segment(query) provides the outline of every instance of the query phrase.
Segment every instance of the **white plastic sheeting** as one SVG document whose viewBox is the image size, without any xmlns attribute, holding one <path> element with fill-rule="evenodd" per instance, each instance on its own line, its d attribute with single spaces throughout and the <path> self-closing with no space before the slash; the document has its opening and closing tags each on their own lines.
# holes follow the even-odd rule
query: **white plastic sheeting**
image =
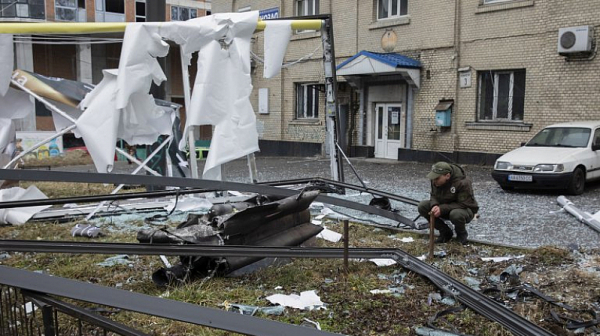
<svg viewBox="0 0 600 336">
<path fill-rule="evenodd" d="M 324 304 L 314 289 L 309 291 L 305 291 L 300 293 L 300 295 L 294 294 L 287 295 L 281 294 L 273 294 L 265 298 L 273 304 L 278 304 L 282 306 L 306 310 L 310 310 L 324 308 Z"/>
<path fill-rule="evenodd" d="M 115 100 L 115 95 L 118 90 L 118 80 L 117 69 L 103 70 L 104 77 L 100 84 L 89 93 L 79 105 L 87 110 L 76 121 L 77 133 L 81 134 L 98 172 L 105 173 L 111 171 L 114 163 L 115 145 L 118 138 L 125 140 L 128 144 L 152 144 L 160 134 L 171 135 L 171 120 L 169 115 L 156 105 L 152 96 L 141 91 L 128 92 L 128 96 L 124 107 L 118 107 L 118 100 Z"/>
<path fill-rule="evenodd" d="M 264 48 L 265 57 L 264 62 L 264 78 L 271 78 L 277 75 L 280 71 L 290 38 L 292 34 L 291 25 L 292 21 L 287 20 L 283 21 L 270 21 L 265 29 Z"/>
<path fill-rule="evenodd" d="M 21 225 L 25 223 L 35 214 L 45 209 L 50 207 L 50 205 L 44 206 L 27 207 L 17 208 L 0 209 L 0 223 L 5 224 Z M 0 202 L 18 201 L 23 200 L 43 199 L 47 199 L 47 196 L 41 192 L 36 186 L 31 186 L 26 189 L 17 187 L 0 190 Z"/>
<path fill-rule="evenodd" d="M 3 166 L 9 163 L 15 148 L 16 133 L 14 124 L 12 120 L 26 117 L 29 113 L 33 113 L 34 105 L 28 94 L 18 90 L 10 88 L 9 87 L 3 96 L 0 95 L 0 164 Z"/>
<path fill-rule="evenodd" d="M 206 161 L 203 175 L 204 179 L 221 180 L 221 172 L 220 165 L 230 161 L 258 151 L 258 134 L 256 126 L 256 118 L 249 98 L 252 90 L 250 71 L 250 40 L 258 22 L 258 11 L 214 17 L 216 21 L 227 26 L 227 30 L 223 31 L 223 40 L 214 39 L 200 49 L 198 61 L 198 70 L 192 92 L 191 105 L 188 110 L 184 134 L 194 125 L 215 125 L 214 131 L 208 156 Z M 180 144 L 180 149 L 185 146 L 183 140 Z"/>
</svg>

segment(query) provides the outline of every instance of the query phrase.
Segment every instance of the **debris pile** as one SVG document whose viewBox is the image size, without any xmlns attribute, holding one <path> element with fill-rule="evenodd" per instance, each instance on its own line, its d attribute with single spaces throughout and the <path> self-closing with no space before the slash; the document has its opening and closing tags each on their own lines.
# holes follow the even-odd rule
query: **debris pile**
<svg viewBox="0 0 600 336">
<path fill-rule="evenodd" d="M 229 203 L 213 205 L 207 214 L 200 216 L 190 216 L 187 221 L 179 225 L 174 229 L 142 230 L 138 232 L 137 238 L 140 243 L 165 244 L 239 245 L 260 246 L 297 246 L 320 233 L 324 228 L 310 223 L 310 214 L 308 207 L 319 194 L 319 191 L 309 191 L 274 201 L 272 197 L 258 195 L 244 202 Z M 182 283 L 202 277 L 214 275 L 225 275 L 262 259 L 262 257 L 231 257 L 181 256 L 179 264 L 171 267 L 161 268 L 153 273 L 153 281 L 159 286 Z"/>
</svg>

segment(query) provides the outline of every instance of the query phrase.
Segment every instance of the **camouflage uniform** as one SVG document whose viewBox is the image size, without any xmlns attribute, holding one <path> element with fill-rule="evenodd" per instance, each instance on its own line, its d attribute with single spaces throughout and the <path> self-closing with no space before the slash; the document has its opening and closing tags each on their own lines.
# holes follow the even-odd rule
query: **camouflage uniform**
<svg viewBox="0 0 600 336">
<path fill-rule="evenodd" d="M 451 228 L 446 225 L 442 219 L 449 219 L 454 225 L 457 238 L 461 243 L 465 243 L 468 236 L 465 225 L 470 222 L 479 209 L 478 205 L 474 197 L 472 186 L 470 178 L 465 175 L 464 171 L 461 167 L 454 164 L 449 164 L 451 177 L 444 185 L 436 186 L 431 180 L 431 189 L 430 200 L 425 200 L 419 203 L 418 208 L 419 214 L 429 220 L 429 213 L 434 206 L 438 205 L 441 213 L 439 218 L 435 220 L 435 227 L 440 233 L 440 237 L 437 242 L 444 242 L 450 240 L 453 234 Z"/>
</svg>

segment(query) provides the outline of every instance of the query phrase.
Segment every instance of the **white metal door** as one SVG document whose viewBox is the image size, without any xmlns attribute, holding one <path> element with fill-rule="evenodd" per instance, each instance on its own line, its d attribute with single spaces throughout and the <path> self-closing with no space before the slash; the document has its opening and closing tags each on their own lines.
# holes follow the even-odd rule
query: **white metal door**
<svg viewBox="0 0 600 336">
<path fill-rule="evenodd" d="M 375 114 L 375 157 L 393 159 L 398 159 L 398 149 L 404 147 L 406 129 L 405 120 L 405 113 L 402 109 L 402 104 L 376 104 L 375 109 L 376 113 Z"/>
</svg>

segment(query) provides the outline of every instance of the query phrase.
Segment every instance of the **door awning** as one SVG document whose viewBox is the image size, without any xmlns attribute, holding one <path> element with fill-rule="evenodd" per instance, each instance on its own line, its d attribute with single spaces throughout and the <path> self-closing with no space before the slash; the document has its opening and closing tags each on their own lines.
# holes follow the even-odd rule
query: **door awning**
<svg viewBox="0 0 600 336">
<path fill-rule="evenodd" d="M 340 64 L 336 68 L 337 75 L 344 76 L 377 75 L 385 75 L 400 74 L 412 85 L 420 88 L 420 76 L 421 62 L 406 56 L 396 53 L 380 53 L 365 51 L 363 50 Z"/>
</svg>

